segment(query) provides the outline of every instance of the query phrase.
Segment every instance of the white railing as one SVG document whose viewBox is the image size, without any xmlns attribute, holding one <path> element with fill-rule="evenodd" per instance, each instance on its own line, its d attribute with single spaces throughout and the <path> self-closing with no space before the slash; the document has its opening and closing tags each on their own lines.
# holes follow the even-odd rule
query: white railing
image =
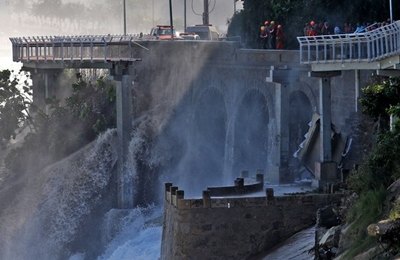
<svg viewBox="0 0 400 260">
<path fill-rule="evenodd" d="M 111 60 L 134 60 L 134 48 L 140 47 L 147 49 L 136 41 L 148 39 L 148 36 L 132 35 L 85 35 L 83 36 L 51 36 L 10 38 L 13 50 L 13 61 L 27 62 L 31 61 L 54 62 L 66 62 L 70 61 L 87 62 L 108 62 Z"/>
<path fill-rule="evenodd" d="M 395 22 L 364 33 L 351 34 L 326 35 L 297 37 L 300 47 L 300 61 L 302 64 L 333 63 L 356 62 L 369 62 L 381 60 L 388 57 L 400 54 L 400 21 Z"/>
</svg>

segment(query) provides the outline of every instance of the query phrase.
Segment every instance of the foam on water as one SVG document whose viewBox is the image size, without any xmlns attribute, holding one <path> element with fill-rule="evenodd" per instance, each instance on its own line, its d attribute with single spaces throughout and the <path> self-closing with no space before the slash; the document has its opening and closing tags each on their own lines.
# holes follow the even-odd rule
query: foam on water
<svg viewBox="0 0 400 260">
<path fill-rule="evenodd" d="M 117 159 L 114 142 L 115 130 L 111 130 L 103 134 L 93 143 L 78 152 L 38 173 L 32 173 L 22 176 L 14 181 L 6 184 L 16 188 L 9 190 L 4 187 L 1 191 L 0 204 L 5 205 L 0 213 L 0 259 L 57 259 L 57 256 L 68 254 L 64 246 L 74 240 L 80 226 L 85 220 L 94 207 L 100 203 L 102 198 L 101 193 L 109 182 L 113 168 Z"/>
<path fill-rule="evenodd" d="M 129 260 L 134 259 L 141 260 L 158 259 L 160 255 L 161 241 L 162 227 L 159 219 L 161 218 L 162 212 L 161 208 L 155 207 L 150 207 L 145 209 L 137 208 L 132 210 L 122 219 L 121 223 L 120 230 L 108 245 L 104 254 L 97 259 L 100 260 Z"/>
</svg>

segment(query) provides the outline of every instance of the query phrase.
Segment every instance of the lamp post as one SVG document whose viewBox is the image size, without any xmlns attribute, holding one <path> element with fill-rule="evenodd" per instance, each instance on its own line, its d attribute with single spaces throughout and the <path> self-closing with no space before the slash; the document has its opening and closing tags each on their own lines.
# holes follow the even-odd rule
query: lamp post
<svg viewBox="0 0 400 260">
<path fill-rule="evenodd" d="M 170 17 L 171 34 L 171 39 L 175 38 L 174 37 L 173 28 L 173 21 L 172 6 L 172 1 L 170 0 L 169 1 Z"/>
<path fill-rule="evenodd" d="M 154 0 L 152 0 L 152 25 L 155 26 L 154 17 Z"/>
<path fill-rule="evenodd" d="M 123 11 L 124 27 L 124 35 L 126 35 L 126 0 L 123 0 Z"/>
<path fill-rule="evenodd" d="M 186 33 L 187 23 L 187 2 L 188 1 L 184 0 L 184 30 Z"/>
<path fill-rule="evenodd" d="M 392 0 L 389 0 L 390 12 L 390 21 L 392 24 L 393 20 L 393 11 L 392 4 Z"/>
<path fill-rule="evenodd" d="M 208 0 L 204 0 L 204 6 L 203 21 L 203 25 L 209 25 L 209 4 Z"/>
</svg>

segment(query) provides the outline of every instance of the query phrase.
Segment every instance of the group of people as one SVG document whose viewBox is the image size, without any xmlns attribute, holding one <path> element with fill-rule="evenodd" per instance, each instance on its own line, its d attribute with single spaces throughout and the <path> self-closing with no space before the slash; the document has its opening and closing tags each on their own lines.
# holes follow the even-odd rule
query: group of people
<svg viewBox="0 0 400 260">
<path fill-rule="evenodd" d="M 265 21 L 263 25 L 260 28 L 260 36 L 262 43 L 262 48 L 265 49 L 283 49 L 284 47 L 284 37 L 283 28 L 281 24 L 275 23 L 275 21 Z"/>
<path fill-rule="evenodd" d="M 338 25 L 332 27 L 327 21 L 318 23 L 314 21 L 305 24 L 304 29 L 304 36 L 330 35 L 333 34 L 341 34 L 362 33 L 367 32 L 391 23 L 389 18 L 388 20 L 380 23 L 376 22 L 372 24 L 368 23 L 357 23 L 356 28 L 350 23 L 344 23 L 343 28 Z"/>
</svg>

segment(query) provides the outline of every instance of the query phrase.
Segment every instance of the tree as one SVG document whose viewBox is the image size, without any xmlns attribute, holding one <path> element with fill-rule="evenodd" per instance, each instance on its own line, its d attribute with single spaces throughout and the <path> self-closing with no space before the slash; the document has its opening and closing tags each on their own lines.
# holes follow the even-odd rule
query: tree
<svg viewBox="0 0 400 260">
<path fill-rule="evenodd" d="M 32 124 L 32 119 L 29 112 L 29 108 L 32 103 L 32 91 L 28 84 L 27 80 L 21 81 L 26 75 L 21 72 L 14 75 L 10 70 L 4 70 L 0 72 L 0 137 L 2 143 L 10 140 L 10 138 L 15 138 L 16 131 L 24 122 Z"/>
<path fill-rule="evenodd" d="M 352 1 L 338 0 L 253 0 L 244 2 L 244 10 L 234 16 L 231 24 L 228 29 L 228 36 L 241 36 L 248 47 L 255 48 L 260 47 L 259 40 L 260 26 L 267 20 L 273 20 L 283 25 L 286 37 L 286 46 L 291 49 L 296 49 L 298 46 L 296 36 L 303 36 L 303 29 L 304 25 L 312 20 L 320 22 L 328 21 L 333 26 L 342 26 L 345 21 L 354 24 L 358 22 L 365 22 L 369 23 L 385 21 L 389 16 L 388 1 L 372 0 L 356 0 Z M 394 13 L 400 13 L 400 5 L 394 5 Z"/>
<path fill-rule="evenodd" d="M 389 115 L 398 113 L 396 108 L 400 105 L 400 78 L 377 78 L 374 82 L 362 89 L 363 96 L 360 100 L 362 107 L 364 113 L 368 115 L 372 118 L 380 123 L 384 128 L 384 129 L 388 129 L 389 123 Z"/>
<path fill-rule="evenodd" d="M 14 149 L 8 154 L 5 161 L 7 168 L 17 172 L 29 170 L 36 171 L 51 163 L 61 159 L 74 152 L 95 139 L 98 134 L 109 128 L 115 128 L 116 122 L 116 99 L 115 86 L 109 81 L 101 77 L 93 83 L 78 74 L 78 80 L 72 84 L 73 93 L 70 97 L 66 99 L 66 105 L 62 106 L 60 101 L 55 99 L 50 99 L 46 100 L 47 104 L 51 107 L 49 114 L 39 113 L 34 117 L 35 128 L 25 137 L 24 142 L 21 146 Z M 14 131 L 21 124 L 14 124 Z"/>
</svg>

